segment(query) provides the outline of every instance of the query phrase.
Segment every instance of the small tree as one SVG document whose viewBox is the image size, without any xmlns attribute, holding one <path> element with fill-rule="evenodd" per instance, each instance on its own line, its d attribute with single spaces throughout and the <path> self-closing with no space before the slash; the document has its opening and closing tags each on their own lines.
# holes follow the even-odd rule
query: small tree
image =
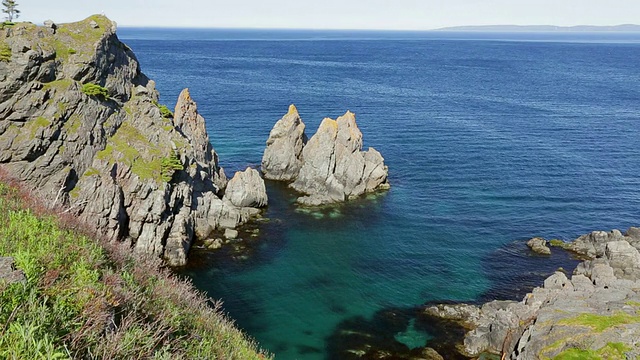
<svg viewBox="0 0 640 360">
<path fill-rule="evenodd" d="M 3 7 L 2 12 L 7 14 L 6 18 L 8 22 L 12 22 L 14 18 L 19 18 L 20 10 L 17 9 L 18 4 L 13 0 L 2 0 L 2 5 Z"/>
</svg>

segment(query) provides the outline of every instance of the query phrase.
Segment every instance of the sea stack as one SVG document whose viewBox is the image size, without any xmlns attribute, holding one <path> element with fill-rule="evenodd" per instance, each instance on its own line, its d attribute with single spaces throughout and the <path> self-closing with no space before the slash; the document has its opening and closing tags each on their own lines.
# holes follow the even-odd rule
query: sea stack
<svg viewBox="0 0 640 360">
<path fill-rule="evenodd" d="M 263 158 L 263 170 L 266 178 L 293 182 L 289 186 L 302 194 L 297 201 L 302 205 L 315 206 L 340 202 L 357 197 L 365 193 L 388 188 L 388 169 L 381 154 L 372 148 L 362 152 L 363 141 L 361 132 L 356 123 L 355 114 L 349 111 L 335 120 L 325 117 L 314 135 L 304 144 L 304 124 L 293 104 L 288 114 L 278 121 L 271 132 Z M 284 149 L 279 157 L 274 156 L 280 149 Z"/>
</svg>

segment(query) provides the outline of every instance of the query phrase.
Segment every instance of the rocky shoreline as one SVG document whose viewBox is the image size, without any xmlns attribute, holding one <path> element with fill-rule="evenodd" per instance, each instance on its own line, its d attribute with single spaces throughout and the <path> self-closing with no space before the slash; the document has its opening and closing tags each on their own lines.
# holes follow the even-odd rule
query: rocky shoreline
<svg viewBox="0 0 640 360">
<path fill-rule="evenodd" d="M 535 288 L 520 301 L 492 301 L 480 306 L 465 304 L 448 304 L 430 305 L 423 309 L 423 315 L 445 326 L 464 330 L 464 337 L 455 347 L 460 358 L 485 358 L 494 354 L 503 359 L 524 359 L 585 358 L 628 359 L 640 357 L 640 246 L 640 228 L 631 228 L 624 234 L 617 230 L 609 232 L 597 231 L 582 236 L 570 243 L 560 243 L 554 240 L 553 245 L 562 247 L 586 259 L 570 274 L 558 271 L 546 279 L 542 286 Z M 539 239 L 529 245 L 536 248 L 542 245 Z"/>
</svg>

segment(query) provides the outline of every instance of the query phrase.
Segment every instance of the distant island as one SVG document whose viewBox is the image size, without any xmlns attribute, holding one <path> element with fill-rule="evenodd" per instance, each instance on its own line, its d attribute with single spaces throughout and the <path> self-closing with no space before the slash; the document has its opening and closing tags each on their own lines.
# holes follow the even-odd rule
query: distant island
<svg viewBox="0 0 640 360">
<path fill-rule="evenodd" d="M 585 25 L 565 27 L 561 26 L 545 25 L 491 25 L 469 26 L 460 26 L 435 29 L 435 31 L 471 31 L 494 32 L 640 32 L 640 25 L 630 24 L 622 24 L 624 25 L 608 26 L 599 26 Z"/>
</svg>

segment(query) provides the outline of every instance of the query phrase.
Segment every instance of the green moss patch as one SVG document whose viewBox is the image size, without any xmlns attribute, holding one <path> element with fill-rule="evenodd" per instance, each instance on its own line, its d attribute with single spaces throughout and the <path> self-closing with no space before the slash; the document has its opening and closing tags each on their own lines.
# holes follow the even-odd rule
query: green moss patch
<svg viewBox="0 0 640 360">
<path fill-rule="evenodd" d="M 586 350 L 573 348 L 565 350 L 552 359 L 556 360 L 623 360 L 627 359 L 625 352 L 630 351 L 629 347 L 622 343 L 608 343 L 606 346 L 598 350 Z"/>
<path fill-rule="evenodd" d="M 0 42 L 0 62 L 10 62 L 11 60 L 12 55 L 12 51 L 10 47 L 6 43 L 2 42 L 1 44 Z"/>
<path fill-rule="evenodd" d="M 592 328 L 596 332 L 602 332 L 610 328 L 623 325 L 640 322 L 640 315 L 630 315 L 624 312 L 620 311 L 612 315 L 601 315 L 584 313 L 572 318 L 564 319 L 558 322 L 558 324 L 564 325 L 583 326 Z"/>
<path fill-rule="evenodd" d="M 162 161 L 168 149 L 163 149 L 155 144 L 151 144 L 146 137 L 139 132 L 140 131 L 128 122 L 124 122 L 118 129 L 114 135 L 109 139 L 105 149 L 97 153 L 97 159 L 108 161 L 109 163 L 122 162 L 131 168 L 132 172 L 142 179 L 154 179 L 159 183 L 164 182 L 163 178 Z"/>
</svg>

